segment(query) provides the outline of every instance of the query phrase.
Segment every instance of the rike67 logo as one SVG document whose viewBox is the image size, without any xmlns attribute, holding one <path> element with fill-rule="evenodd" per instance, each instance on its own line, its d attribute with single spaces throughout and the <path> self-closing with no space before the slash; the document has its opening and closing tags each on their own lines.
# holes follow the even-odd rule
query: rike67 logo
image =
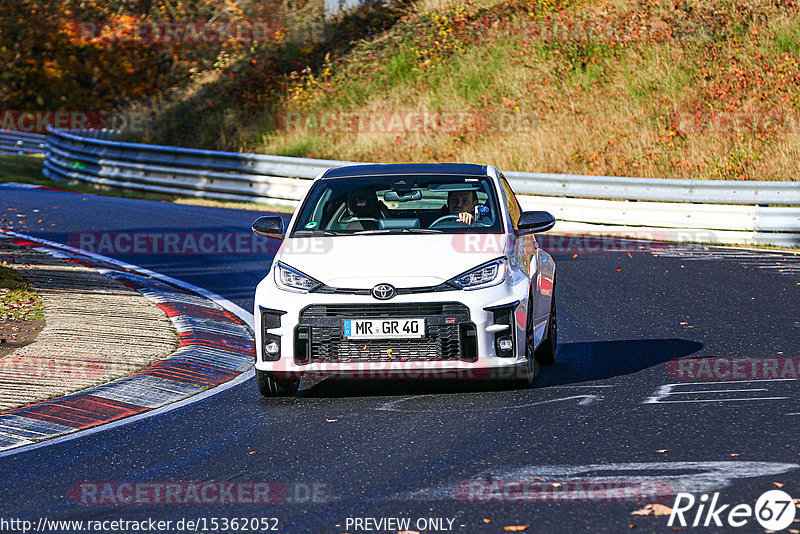
<svg viewBox="0 0 800 534">
<path fill-rule="evenodd" d="M 729 504 L 720 504 L 719 499 L 720 495 L 717 491 L 710 498 L 708 494 L 704 494 L 697 498 L 689 493 L 678 493 L 668 520 L 668 526 L 690 527 L 741 527 L 750 523 L 753 518 L 765 529 L 769 531 L 778 531 L 788 528 L 794 521 L 797 511 L 796 505 L 800 499 L 794 499 L 784 491 L 778 490 L 770 490 L 761 495 L 757 500 L 754 507 L 747 503 Z"/>
</svg>

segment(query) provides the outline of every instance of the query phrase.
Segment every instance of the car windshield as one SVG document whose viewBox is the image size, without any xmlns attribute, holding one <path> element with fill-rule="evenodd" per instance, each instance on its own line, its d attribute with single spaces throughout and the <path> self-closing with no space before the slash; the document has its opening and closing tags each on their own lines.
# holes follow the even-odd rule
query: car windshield
<svg viewBox="0 0 800 534">
<path fill-rule="evenodd" d="M 396 175 L 392 176 L 357 177 L 320 180 L 314 184 L 301 208 L 291 237 L 302 237 L 312 235 L 368 235 L 430 233 L 499 233 L 503 231 L 502 219 L 492 181 L 488 176 L 418 175 L 405 177 Z"/>
</svg>

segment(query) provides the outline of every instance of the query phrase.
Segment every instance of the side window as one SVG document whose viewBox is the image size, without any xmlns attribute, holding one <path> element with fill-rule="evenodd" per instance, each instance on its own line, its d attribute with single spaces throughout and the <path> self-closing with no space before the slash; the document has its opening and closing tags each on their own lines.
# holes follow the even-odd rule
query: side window
<svg viewBox="0 0 800 534">
<path fill-rule="evenodd" d="M 506 204 L 511 218 L 512 224 L 514 229 L 518 229 L 518 224 L 522 211 L 520 206 L 510 186 L 503 175 L 500 173 L 500 183 L 503 189 Z"/>
</svg>

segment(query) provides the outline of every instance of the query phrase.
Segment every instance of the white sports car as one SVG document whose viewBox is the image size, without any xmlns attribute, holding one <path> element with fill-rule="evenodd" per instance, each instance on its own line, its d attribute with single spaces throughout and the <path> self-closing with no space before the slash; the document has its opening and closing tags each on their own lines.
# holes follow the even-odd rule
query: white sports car
<svg viewBox="0 0 800 534">
<path fill-rule="evenodd" d="M 255 296 L 256 374 L 259 391 L 266 396 L 295 395 L 301 376 L 356 378 L 486 378 L 510 380 L 522 387 L 530 385 L 540 365 L 555 362 L 557 339 L 555 267 L 552 257 L 539 247 L 533 233 L 548 231 L 556 222 L 548 212 L 523 212 L 504 175 L 496 167 L 464 164 L 395 164 L 351 166 L 327 170 L 314 181 L 285 230 L 281 217 L 260 217 L 251 227 L 257 235 L 283 240 L 266 277 L 258 284 Z"/>
</svg>

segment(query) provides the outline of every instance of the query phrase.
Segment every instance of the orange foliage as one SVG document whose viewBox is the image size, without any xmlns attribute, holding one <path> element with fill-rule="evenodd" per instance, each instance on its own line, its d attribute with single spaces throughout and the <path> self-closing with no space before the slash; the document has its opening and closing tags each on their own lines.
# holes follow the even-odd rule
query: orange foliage
<svg viewBox="0 0 800 534">
<path fill-rule="evenodd" d="M 158 94 L 165 89 L 183 86 L 190 81 L 192 73 L 213 67 L 221 54 L 231 54 L 243 50 L 242 42 L 220 39 L 185 42 L 136 38 L 136 25 L 156 27 L 171 22 L 198 25 L 210 20 L 225 22 L 245 20 L 247 16 L 233 0 L 201 0 L 185 3 L 160 0 L 109 1 L 89 0 L 0 0 L 0 87 L 0 110 L 71 110 L 107 112 L 141 98 Z M 259 7 L 263 16 L 264 5 L 272 6 L 275 14 L 274 2 L 261 2 Z M 96 33 L 86 31 L 86 27 L 99 29 Z"/>
</svg>

